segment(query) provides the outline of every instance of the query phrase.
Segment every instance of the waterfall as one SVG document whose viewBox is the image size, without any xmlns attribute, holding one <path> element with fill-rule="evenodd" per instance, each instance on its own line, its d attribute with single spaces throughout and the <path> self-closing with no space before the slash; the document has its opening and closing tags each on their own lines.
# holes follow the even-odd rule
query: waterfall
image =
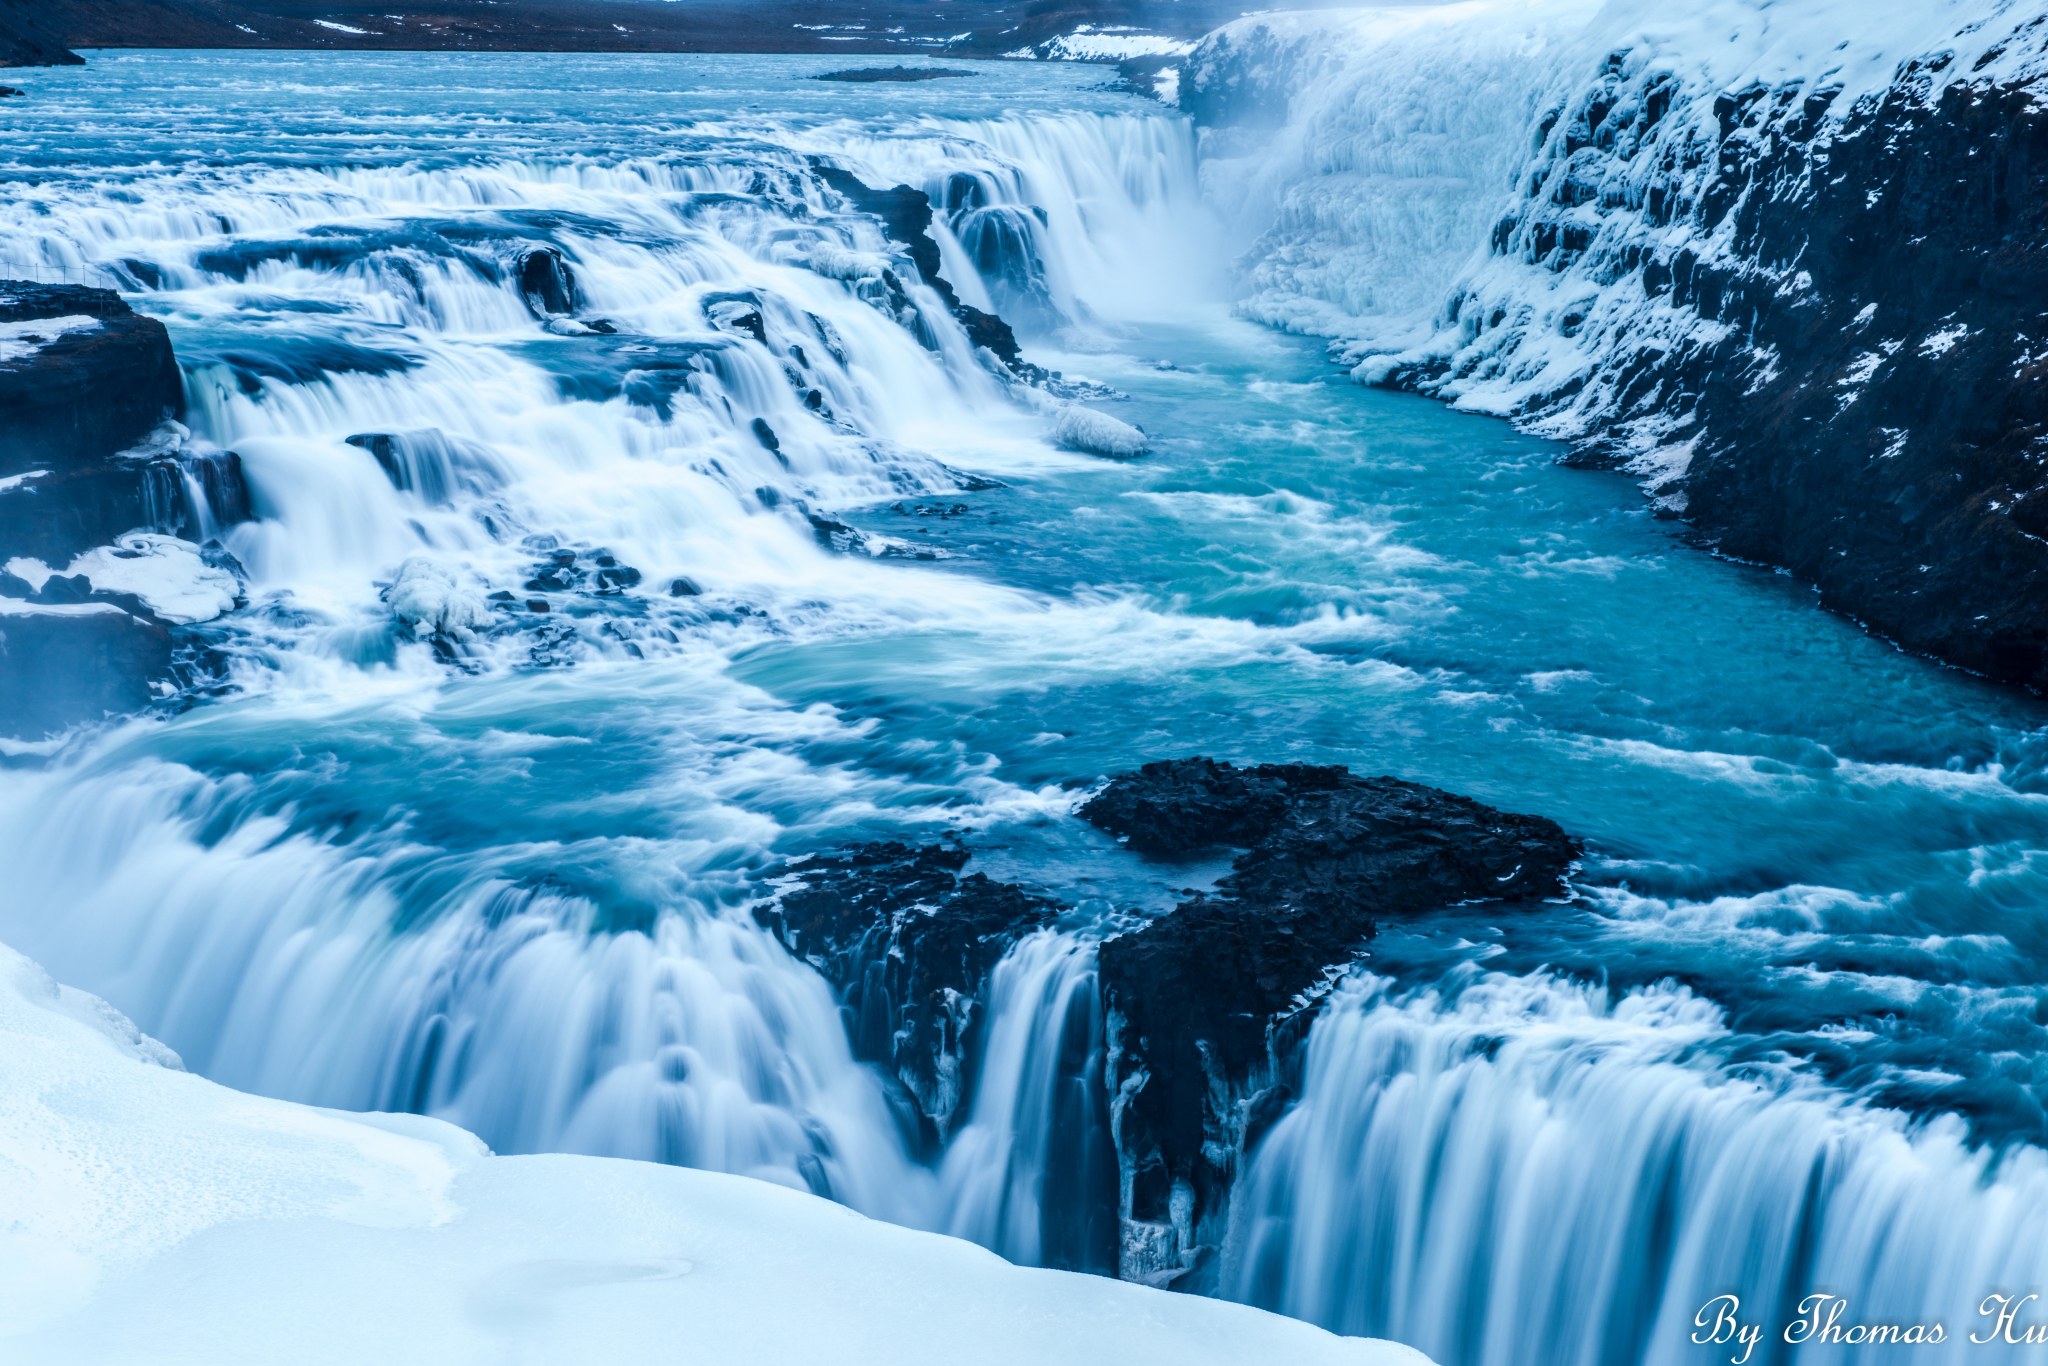
<svg viewBox="0 0 2048 1366">
<path fill-rule="evenodd" d="M 1834 1343 L 1789 1350 L 1780 1333 L 1815 1292 L 1847 1300 L 1844 1322 L 1946 1323 L 1945 1345 L 1920 1350 L 1931 1360 L 1975 1359 L 1980 1321 L 1958 1321 L 1989 1292 L 2042 1285 L 2048 1260 L 2033 1214 L 2048 1197 L 2048 1160 L 2037 1147 L 1975 1148 L 1953 1115 L 1916 1125 L 1897 1112 L 1864 1107 L 1767 1056 L 1736 1065 L 1720 1059 L 1730 1038 L 1721 1009 L 1671 982 L 1621 994 L 1540 973 L 1400 994 L 1388 979 L 1363 974 L 1343 987 L 1306 1043 L 1301 1100 L 1255 1147 L 1235 1211 L 1225 1279 L 1230 1296 L 1352 1333 L 1408 1341 L 1447 1366 L 1697 1362 L 1695 1317 L 1715 1296 L 1734 1294 L 1771 1340 L 1756 1361 L 1833 1360 Z"/>
<path fill-rule="evenodd" d="M 1598 597 L 1545 672 L 1497 679 L 1483 633 L 1434 637 L 1373 605 L 1400 598 L 1513 622 L 1516 660 L 1541 614 L 1472 565 L 1613 582 L 1660 553 L 1569 524 L 1618 521 L 1612 502 L 1541 487 L 1533 442 L 1460 487 L 1445 522 L 1500 516 L 1484 485 L 1502 473 L 1528 519 L 1437 549 L 1401 535 L 1471 429 L 1428 428 L 1434 409 L 1248 407 L 1293 384 L 1203 352 L 1190 323 L 1221 326 L 1224 262 L 1269 213 L 1249 316 L 1314 331 L 1337 305 L 1400 331 L 1457 276 L 1519 151 L 1500 131 L 1548 77 L 1508 35 L 1475 52 L 1402 37 L 1275 159 L 1219 136 L 1205 150 L 1185 119 L 1096 107 L 782 114 L 670 115 L 668 85 L 605 128 L 485 119 L 475 147 L 389 119 L 313 152 L 197 161 L 107 117 L 106 164 L 29 168 L 0 207 L 0 264 L 97 271 L 170 326 L 185 372 L 190 438 L 152 485 L 152 522 L 233 555 L 250 606 L 182 638 L 213 673 L 182 715 L 0 753 L 0 939 L 118 1007 L 216 1081 L 293 1101 L 445 1117 L 507 1153 L 574 1151 L 745 1172 L 1038 1264 L 1112 1273 L 1120 1239 L 1093 928 L 1079 911 L 1014 947 L 963 1019 L 961 1122 L 937 1152 L 903 1087 L 857 1054 L 830 988 L 750 918 L 780 860 L 876 837 L 920 841 L 1003 821 L 1059 825 L 1093 764 L 1174 753 L 1193 733 L 1305 757 L 1379 744 L 1420 777 L 1454 745 L 1501 755 L 1501 791 L 1563 793 L 1597 762 L 1632 803 L 1764 790 L 1787 765 L 1786 824 L 1883 790 L 1854 766 L 1893 765 L 1944 843 L 1906 875 L 1858 867 L 1857 917 L 2031 866 L 2035 769 L 2008 704 L 1916 680 L 1947 728 L 1927 760 L 1908 699 L 1842 723 L 1839 761 L 1808 716 L 1727 719 L 1602 666 Z M 1813 1290 L 1890 1320 L 1944 1319 L 1957 1357 L 1983 1293 L 2040 1289 L 2048 1155 L 1853 1093 L 1734 1024 L 1707 991 L 1451 969 L 1432 990 L 1359 971 L 1333 992 L 1272 1085 L 1217 1146 L 1239 1142 L 1220 1292 L 1338 1329 L 1410 1341 L 1448 1366 L 1603 1366 L 1699 1359 L 1693 1317 L 1716 1294 L 1777 1325 Z M 877 223 L 831 194 L 811 159 L 929 195 L 943 272 L 965 305 L 1002 312 L 1049 364 L 1133 334 L 1183 343 L 1172 390 L 1189 423 L 1243 428 L 1303 467 L 1227 473 L 1185 439 L 1141 475 L 1048 442 L 1069 389 L 1000 371 Z M 1092 910 L 1162 909 L 1220 872 L 1157 868 L 1074 833 L 976 847 L 992 877 L 1038 877 L 1037 855 L 1073 856 Z M 953 573 L 933 536 L 850 509 L 960 497 L 1014 480 L 1015 558 Z M 1748 863 L 1710 840 L 1674 853 L 1643 842 L 1600 875 L 1789 882 L 1793 856 Z M 1186 563 L 1229 562 L 1233 581 L 1129 565 L 1099 528 L 1181 517 Z M 1353 487 L 1303 414 L 1361 425 L 1412 481 Z M 1902 920 L 1899 943 L 1977 935 L 1984 906 L 2020 921 L 2040 899 L 2019 876 L 1949 922 Z M 1933 973 L 2023 983 L 2024 950 L 1982 945 Z M 1743 600 L 1763 626 L 1718 623 L 1703 652 L 1788 621 Z M 787 661 L 801 647 L 845 673 L 834 693 Z M 1636 917 L 1665 928 L 1702 909 L 1674 894 Z M 1529 700 L 1583 685 L 1592 719 Z M 1793 654 L 1862 659 L 1835 638 L 1806 634 Z M 1449 12 L 1357 21 L 1422 33 Z M 1825 1027 L 1853 1044 L 1864 996 Z M 988 716 L 1028 693 L 1014 736 Z M 1822 940 L 1822 914 L 1769 909 Z M 1060 696 L 1076 677 L 1116 700 Z"/>
<path fill-rule="evenodd" d="M 901 1223 L 954 1229 L 1020 1260 L 1103 1269 L 1113 1234 L 1079 1195 L 1100 1187 L 1105 1160 L 1092 948 L 1071 936 L 1036 937 L 998 970 L 971 1123 L 936 1173 L 919 1164 L 916 1115 L 851 1051 L 830 991 L 743 913 L 783 831 L 741 793 L 786 789 L 792 826 L 841 804 L 905 804 L 904 785 L 799 757 L 857 733 L 821 715 L 786 713 L 721 673 L 735 641 L 1038 608 L 1011 590 L 960 579 L 917 582 L 826 531 L 832 506 L 957 490 L 959 469 L 1078 464 L 1042 443 L 1044 396 L 984 367 L 935 292 L 901 269 L 877 223 L 831 202 L 807 158 L 827 156 L 881 187 L 903 180 L 935 190 L 937 235 L 966 298 L 987 301 L 1011 269 L 1042 283 L 1046 327 L 1094 316 L 1188 258 L 1141 245 L 1199 214 L 1192 134 L 1182 122 L 1131 114 L 1074 114 L 1029 121 L 921 121 L 879 139 L 841 125 L 767 124 L 751 139 L 710 134 L 678 154 L 137 169 L 41 180 L 6 211 L 8 259 L 86 263 L 119 273 L 170 318 L 186 381 L 190 440 L 151 516 L 225 547 L 246 570 L 252 612 L 208 629 L 245 702 L 191 717 L 170 735 L 120 731 L 47 771 L 9 775 L 0 856 L 24 875 L 0 912 L 0 937 L 122 1005 L 208 1076 L 242 1089 L 336 1107 L 424 1112 L 466 1126 L 502 1152 L 568 1151 L 682 1163 L 779 1180 Z M 540 832 L 615 769 L 543 776 L 563 754 L 529 728 L 561 706 L 661 749 L 653 789 L 691 794 L 669 818 Z M 944 187 L 966 180 L 1033 225 L 985 280 L 953 234 Z M 694 698 L 683 723 L 643 717 L 616 676 L 531 670 L 647 658 Z M 538 586 L 630 571 L 656 592 L 538 616 L 511 615 Z M 478 780 L 423 785 L 411 755 L 371 737 L 390 725 Z M 451 715 L 431 698 L 447 662 L 490 679 Z M 512 809 L 507 830 L 446 817 L 479 800 Z"/>
<path fill-rule="evenodd" d="M 1019 1263 L 1108 1273 L 1114 1266 L 1115 1154 L 1110 1146 L 1103 1078 L 1102 1012 L 1096 987 L 1094 944 L 1048 929 L 1023 939 L 995 968 L 987 995 L 985 1035 L 968 1122 L 953 1135 L 938 1172 L 946 1215 L 945 1231 L 980 1243 Z"/>
</svg>

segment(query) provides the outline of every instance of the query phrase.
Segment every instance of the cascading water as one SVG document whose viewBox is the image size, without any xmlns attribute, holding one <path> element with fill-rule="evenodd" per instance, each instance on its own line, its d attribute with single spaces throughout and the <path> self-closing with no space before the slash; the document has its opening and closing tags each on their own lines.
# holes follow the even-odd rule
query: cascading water
<svg viewBox="0 0 2048 1366">
<path fill-rule="evenodd" d="M 1386 978 L 1352 981 L 1307 1046 L 1302 1100 L 1257 1148 L 1237 1209 L 1228 1293 L 1348 1333 L 1410 1341 L 1439 1360 L 1480 1363 L 1698 1360 L 1696 1315 L 1719 1295 L 1734 1294 L 1778 1338 L 1757 1359 L 1788 1357 L 1778 1326 L 1801 1320 L 1800 1302 L 1816 1292 L 1842 1298 L 1852 1309 L 1842 1323 L 1949 1323 L 1945 1344 L 1921 1349 L 1935 1359 L 1963 1360 L 1982 1350 L 1955 1315 L 2003 1288 L 2040 1284 L 2048 1257 L 2027 1213 L 2048 1196 L 2048 1167 L 2039 1148 L 1972 1152 L 1963 1123 L 1950 1118 L 1915 1128 L 1895 1113 L 1856 1107 L 1781 1066 L 1716 1067 L 1730 1039 L 1721 1010 L 1668 981 L 1619 996 L 1542 974 L 1480 977 L 1446 999 L 1431 991 L 1395 997 Z"/>
<path fill-rule="evenodd" d="M 987 1022 L 970 1116 L 951 1139 L 938 1173 L 946 1216 L 944 1231 L 978 1242 L 1019 1263 L 1099 1272 L 1112 1270 L 1115 1232 L 1093 1213 L 1114 1208 L 1115 1158 L 1108 1133 L 1101 1021 L 1092 945 L 1054 931 L 1041 931 L 1023 941 L 994 968 L 988 993 Z"/>
<path fill-rule="evenodd" d="M 1156 912 L 1219 869 L 1147 862 L 1067 820 L 1077 780 L 1192 751 L 1388 770 L 1554 817 L 1592 842 L 1576 906 L 1384 927 L 1370 966 L 1326 1003 L 1300 1057 L 1275 1060 L 1301 1095 L 1244 1162 L 1221 1290 L 1343 1329 L 1402 1336 L 1447 1362 L 1692 1360 L 1691 1316 L 1712 1293 L 1767 1307 L 1810 1285 L 1894 1318 L 1945 1317 L 1954 1343 L 1981 1293 L 2041 1285 L 2022 1217 L 2043 1182 L 2043 716 L 2037 705 L 1895 654 L 1776 581 L 1673 548 L 1613 480 L 1553 467 L 1554 449 L 1496 424 L 1333 381 L 1315 349 L 1229 319 L 1190 128 L 1072 68 L 994 63 L 942 90 L 819 85 L 799 60 L 133 54 L 101 59 L 45 109 L 45 142 L 9 145 L 5 261 L 95 274 L 168 323 L 187 374 L 181 536 L 223 541 L 248 606 L 189 630 L 190 710 L 7 753 L 0 784 L 1 938 L 120 1007 L 219 1081 L 296 1100 L 443 1115 L 504 1151 L 578 1150 L 744 1171 L 1043 1263 L 1109 1270 L 1117 1232 L 1088 1222 L 1117 1175 L 1106 1135 L 1091 942 L 1117 913 Z M 932 1161 L 898 1088 L 855 1057 L 833 992 L 748 917 L 776 860 L 864 839 L 966 834 L 989 875 L 1038 882 L 1079 908 L 995 968 L 956 1129 Z M 943 273 L 967 306 L 1002 311 L 1059 381 L 1035 389 L 993 367 L 878 224 L 828 189 L 810 158 L 930 194 Z M 1156 454 L 1120 465 L 1050 446 L 1051 413 L 1075 396 L 1146 428 Z M 160 131 L 170 103 L 209 111 L 191 146 Z M 232 451 L 254 518 L 221 502 Z"/>
</svg>

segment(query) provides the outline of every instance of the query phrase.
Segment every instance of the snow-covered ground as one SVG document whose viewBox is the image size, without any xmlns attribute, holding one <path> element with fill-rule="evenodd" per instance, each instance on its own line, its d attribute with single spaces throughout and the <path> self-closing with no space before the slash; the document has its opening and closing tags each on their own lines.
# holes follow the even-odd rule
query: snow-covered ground
<svg viewBox="0 0 2048 1366">
<path fill-rule="evenodd" d="M 570 1156 L 496 1157 L 466 1131 L 419 1116 L 348 1114 L 244 1095 L 185 1072 L 176 1057 L 99 999 L 57 984 L 34 962 L 0 945 L 0 1360 L 39 1363 L 481 1363 L 664 1362 L 834 1363 L 969 1360 L 979 1363 L 1288 1362 L 1295 1366 L 1427 1366 L 1420 1353 L 1389 1343 L 1344 1338 L 1254 1309 L 1074 1274 L 1018 1268 L 967 1242 L 875 1222 L 822 1199 L 751 1179 L 637 1162 Z"/>
</svg>

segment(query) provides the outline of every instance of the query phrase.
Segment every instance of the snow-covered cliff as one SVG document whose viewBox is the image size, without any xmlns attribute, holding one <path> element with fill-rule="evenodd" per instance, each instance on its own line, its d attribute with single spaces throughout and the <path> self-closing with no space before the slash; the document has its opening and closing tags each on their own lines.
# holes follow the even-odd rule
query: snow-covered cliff
<svg viewBox="0 0 2048 1366">
<path fill-rule="evenodd" d="M 1727 1 L 1681 7 L 1649 0 L 1479 0 L 1443 8 L 1271 15 L 1245 19 L 1214 34 L 1188 60 L 1180 97 L 1205 127 L 1206 185 L 1216 202 L 1240 206 L 1248 316 L 1323 336 L 1362 381 L 1406 386 L 1577 443 L 1578 459 L 1629 468 L 1661 506 L 1727 554 L 1786 566 L 1814 581 L 1829 601 L 1905 644 L 2001 678 L 2048 684 L 2048 510 L 2038 442 L 2048 431 L 2048 404 L 2038 396 L 2048 219 L 2048 123 L 2036 94 L 2048 65 L 2048 5 L 2039 0 Z"/>
</svg>

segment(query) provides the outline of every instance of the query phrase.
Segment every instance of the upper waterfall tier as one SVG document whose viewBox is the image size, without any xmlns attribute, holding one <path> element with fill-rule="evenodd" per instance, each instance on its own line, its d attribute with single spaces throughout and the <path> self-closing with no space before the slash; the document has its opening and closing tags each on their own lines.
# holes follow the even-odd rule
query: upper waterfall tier
<svg viewBox="0 0 2048 1366">
<path fill-rule="evenodd" d="M 1577 443 L 1579 460 L 1627 467 L 1661 504 L 1725 554 L 1783 565 L 1818 584 L 1827 601 L 1907 645 L 1997 678 L 2048 684 L 2048 525 L 2037 439 L 2045 421 L 2034 301 L 2048 284 L 2048 169 L 2038 91 L 2048 60 L 2042 6 L 1978 0 L 1886 7 L 1731 0 L 1680 9 L 1630 0 L 1506 0 L 1441 8 L 1247 18 L 1212 35 L 1189 60 L 1182 100 L 1205 125 L 1206 185 L 1259 238 L 1246 259 L 1249 317 L 1339 339 L 1338 352 L 1361 380 L 1413 388 Z"/>
</svg>

